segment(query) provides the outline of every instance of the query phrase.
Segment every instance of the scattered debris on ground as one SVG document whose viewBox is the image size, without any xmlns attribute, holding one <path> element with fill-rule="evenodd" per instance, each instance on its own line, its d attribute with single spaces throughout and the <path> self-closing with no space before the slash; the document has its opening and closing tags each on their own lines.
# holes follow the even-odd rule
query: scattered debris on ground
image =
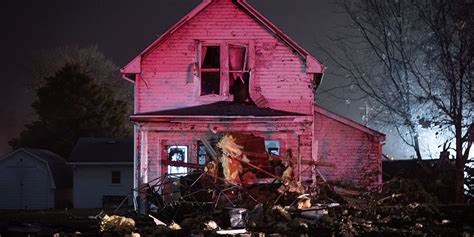
<svg viewBox="0 0 474 237">
<path fill-rule="evenodd" d="M 116 213 L 120 206 L 113 211 L 107 211 L 81 219 L 70 215 L 70 221 L 87 219 L 89 235 L 77 228 L 60 229 L 57 226 L 22 222 L 14 224 L 9 222 L 3 227 L 4 220 L 0 218 L 0 236 L 15 233 L 39 233 L 39 230 L 47 230 L 55 236 L 94 236 L 98 234 L 105 236 L 296 236 L 442 236 L 450 235 L 471 236 L 474 232 L 474 207 L 467 205 L 447 206 L 440 203 L 415 180 L 395 178 L 384 183 L 381 191 L 368 191 L 329 182 L 322 176 L 309 183 L 301 182 L 295 177 L 290 157 L 279 157 L 266 153 L 258 143 L 246 146 L 240 145 L 238 139 L 250 141 L 256 138 L 236 134 L 225 134 L 213 146 L 203 138 L 199 138 L 214 157 L 203 167 L 194 167 L 195 171 L 183 176 L 164 175 L 150 182 L 147 186 L 135 191 L 147 202 L 140 203 L 147 214 L 128 212 Z M 190 167 L 189 165 L 175 162 L 173 165 Z M 333 166 L 333 164 L 319 164 L 314 162 L 315 169 L 319 165 Z"/>
<path fill-rule="evenodd" d="M 318 236 L 444 236 L 448 235 L 473 236 L 474 207 L 463 205 L 443 205 L 423 190 L 415 180 L 396 179 L 386 182 L 382 192 L 367 192 L 320 182 L 317 186 L 305 186 L 305 194 L 287 193 L 281 196 L 277 191 L 279 185 L 271 184 L 259 184 L 243 189 L 230 190 L 225 199 L 221 194 L 222 202 L 216 202 L 211 195 L 209 201 L 189 201 L 181 198 L 173 202 L 165 202 L 162 208 L 150 210 L 149 215 L 138 214 L 134 212 L 124 212 L 113 214 L 113 210 L 105 211 L 113 215 L 106 215 L 103 211 L 96 215 L 79 217 L 67 212 L 54 213 L 53 216 L 65 219 L 61 226 L 57 224 L 41 224 L 33 219 L 47 219 L 49 214 L 39 213 L 44 218 L 33 217 L 28 222 L 5 216 L 13 214 L 1 213 L 11 221 L 0 218 L 0 235 L 5 236 L 25 236 L 33 234 L 37 236 L 93 236 L 170 236 L 250 236 L 313 236 L 316 232 Z M 254 197 L 255 201 L 242 194 L 245 192 Z M 82 223 L 82 230 L 76 223 Z"/>
<path fill-rule="evenodd" d="M 104 215 L 104 216 L 100 218 L 100 230 L 102 233 L 107 232 L 115 232 L 122 233 L 130 235 L 132 234 L 135 228 L 135 222 L 132 218 L 122 217 L 124 216 L 111 215 L 113 216 Z"/>
</svg>

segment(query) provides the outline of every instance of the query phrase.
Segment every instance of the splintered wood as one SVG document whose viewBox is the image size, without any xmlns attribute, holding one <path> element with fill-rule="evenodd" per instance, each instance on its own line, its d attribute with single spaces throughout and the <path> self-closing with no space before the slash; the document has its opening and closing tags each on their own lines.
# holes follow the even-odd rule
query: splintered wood
<svg viewBox="0 0 474 237">
<path fill-rule="evenodd" d="M 228 181 L 235 184 L 237 183 L 241 183 L 240 176 L 243 170 L 241 162 L 236 159 L 242 157 L 241 160 L 247 160 L 246 155 L 243 155 L 242 152 L 243 147 L 235 143 L 235 139 L 230 135 L 225 135 L 219 142 L 216 146 L 222 149 L 222 154 L 219 158 L 222 166 L 224 177 Z"/>
</svg>

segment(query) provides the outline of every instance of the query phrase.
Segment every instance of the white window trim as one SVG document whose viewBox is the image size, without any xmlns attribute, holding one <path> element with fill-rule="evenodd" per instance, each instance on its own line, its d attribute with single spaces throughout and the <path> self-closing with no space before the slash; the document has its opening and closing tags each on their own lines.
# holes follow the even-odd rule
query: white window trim
<svg viewBox="0 0 474 237">
<path fill-rule="evenodd" d="M 166 152 L 167 156 L 166 159 L 168 159 L 168 156 L 170 149 L 175 148 L 186 148 L 185 151 L 184 163 L 188 163 L 190 160 L 190 156 L 189 151 L 190 153 L 190 148 L 188 145 L 182 144 L 178 144 L 176 145 L 170 145 L 166 146 Z M 183 176 L 188 174 L 186 173 L 190 170 L 186 167 L 180 167 L 177 169 L 182 169 L 186 171 L 183 173 L 171 173 L 171 167 L 175 167 L 176 166 L 168 165 L 166 171 L 169 175 L 178 176 Z"/>
</svg>

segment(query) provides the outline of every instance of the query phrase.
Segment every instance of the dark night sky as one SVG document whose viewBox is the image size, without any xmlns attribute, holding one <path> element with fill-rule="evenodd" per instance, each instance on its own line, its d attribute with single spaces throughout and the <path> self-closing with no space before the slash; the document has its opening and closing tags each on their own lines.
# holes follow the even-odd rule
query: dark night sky
<svg viewBox="0 0 474 237">
<path fill-rule="evenodd" d="M 163 32 L 198 4 L 201 0 L 140 0 L 136 1 L 114 0 L 87 0 L 75 1 L 53 0 L 16 0 L 3 4 L 0 16 L 0 22 L 3 32 L 1 47 L 3 54 L 0 60 L 3 67 L 0 90 L 0 157 L 8 150 L 7 141 L 18 134 L 23 129 L 23 125 L 34 118 L 30 105 L 34 97 L 32 92 L 25 89 L 24 85 L 28 83 L 28 76 L 24 69 L 25 59 L 29 53 L 36 50 L 76 45 L 81 46 L 98 45 L 99 49 L 119 66 L 123 66 Z M 338 13 L 331 0 L 248 0 L 251 4 L 320 60 L 328 67 L 328 71 L 334 70 L 318 48 L 317 43 L 323 44 L 334 32 L 336 28 L 345 22 L 344 15 Z M 360 122 L 362 114 L 358 104 L 349 104 L 322 95 L 318 97 L 320 105 L 349 118 Z M 323 90 L 342 82 L 338 78 L 332 78 L 327 75 L 323 84 Z"/>
</svg>

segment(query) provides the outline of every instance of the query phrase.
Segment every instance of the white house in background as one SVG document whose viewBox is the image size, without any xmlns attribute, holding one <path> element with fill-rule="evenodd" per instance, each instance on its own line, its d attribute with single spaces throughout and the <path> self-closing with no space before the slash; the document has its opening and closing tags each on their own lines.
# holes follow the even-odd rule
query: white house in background
<svg viewBox="0 0 474 237">
<path fill-rule="evenodd" d="M 100 208 L 106 206 L 111 206 L 119 204 L 131 191 L 133 184 L 133 140 L 102 138 L 81 138 L 76 145 L 71 154 L 68 163 L 73 168 L 73 202 L 75 208 Z M 129 198 L 128 203 L 130 206 L 133 200 Z"/>
<path fill-rule="evenodd" d="M 56 154 L 46 150 L 24 148 L 20 148 L 8 154 L 0 159 L 0 209 L 42 209 L 70 207 L 72 203 L 72 173 L 70 167 L 68 167 L 64 159 Z"/>
</svg>

